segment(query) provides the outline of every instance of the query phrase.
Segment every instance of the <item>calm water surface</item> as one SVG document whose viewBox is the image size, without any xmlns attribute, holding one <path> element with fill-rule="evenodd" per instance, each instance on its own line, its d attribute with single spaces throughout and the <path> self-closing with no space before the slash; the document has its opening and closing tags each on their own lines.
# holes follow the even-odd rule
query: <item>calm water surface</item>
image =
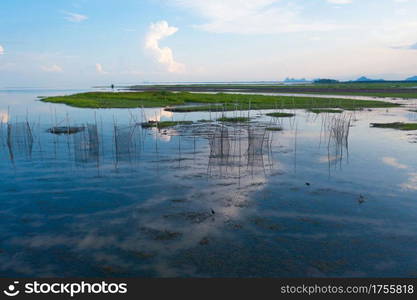
<svg viewBox="0 0 417 300">
<path fill-rule="evenodd" d="M 227 116 L 250 115 L 252 122 L 248 124 L 220 124 L 216 122 L 202 122 L 162 130 L 142 129 L 139 123 L 150 119 L 188 121 L 217 119 L 221 114 L 198 113 L 172 114 L 159 109 L 133 110 L 101 110 L 81 109 L 39 102 L 36 97 L 77 92 L 72 91 L 0 91 L 0 276 L 157 277 L 194 277 L 417 276 L 417 132 L 404 132 L 387 129 L 370 128 L 370 122 L 417 121 L 417 114 L 401 108 L 317 115 L 296 109 L 296 118 L 274 119 L 265 116 L 266 111 L 228 112 Z M 55 135 L 46 131 L 53 126 L 69 126 L 83 126 L 83 131 L 70 135 Z M 280 127 L 282 131 L 266 130 Z"/>
</svg>

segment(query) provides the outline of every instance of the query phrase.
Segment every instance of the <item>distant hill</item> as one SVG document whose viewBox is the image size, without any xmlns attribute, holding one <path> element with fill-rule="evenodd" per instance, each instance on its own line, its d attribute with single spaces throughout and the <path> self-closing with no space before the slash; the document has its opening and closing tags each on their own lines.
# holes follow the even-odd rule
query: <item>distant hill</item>
<svg viewBox="0 0 417 300">
<path fill-rule="evenodd" d="M 286 83 L 300 83 L 311 82 L 309 81 L 304 78 L 299 79 L 293 78 L 287 78 L 283 81 Z"/>
<path fill-rule="evenodd" d="M 384 79 L 371 79 L 364 76 L 361 77 L 356 80 L 356 82 L 371 82 L 380 81 L 384 81 Z"/>
<path fill-rule="evenodd" d="M 414 77 L 410 77 L 405 80 L 407 81 L 417 81 L 417 76 L 412 76 Z"/>
</svg>

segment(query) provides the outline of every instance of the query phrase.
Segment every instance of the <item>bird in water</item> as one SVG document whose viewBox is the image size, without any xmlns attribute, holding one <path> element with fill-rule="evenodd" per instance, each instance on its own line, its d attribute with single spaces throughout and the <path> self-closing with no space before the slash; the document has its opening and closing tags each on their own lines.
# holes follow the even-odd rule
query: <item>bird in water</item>
<svg viewBox="0 0 417 300">
<path fill-rule="evenodd" d="M 358 199 L 359 204 L 363 204 L 365 202 L 365 198 L 361 193 Z"/>
</svg>

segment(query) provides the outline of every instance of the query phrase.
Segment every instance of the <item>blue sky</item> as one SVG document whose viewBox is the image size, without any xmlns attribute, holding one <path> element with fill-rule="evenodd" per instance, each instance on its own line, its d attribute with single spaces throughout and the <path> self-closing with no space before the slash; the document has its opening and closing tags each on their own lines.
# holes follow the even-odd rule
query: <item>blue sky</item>
<svg viewBox="0 0 417 300">
<path fill-rule="evenodd" d="M 308 78 L 329 77 L 341 79 L 351 79 L 364 75 L 375 78 L 400 79 L 417 74 L 417 0 L 164 0 L 0 0 L 0 87 L 14 86 L 81 87 L 113 83 L 139 83 L 143 81 L 225 81 L 280 80 L 286 77 L 304 77 Z"/>
</svg>

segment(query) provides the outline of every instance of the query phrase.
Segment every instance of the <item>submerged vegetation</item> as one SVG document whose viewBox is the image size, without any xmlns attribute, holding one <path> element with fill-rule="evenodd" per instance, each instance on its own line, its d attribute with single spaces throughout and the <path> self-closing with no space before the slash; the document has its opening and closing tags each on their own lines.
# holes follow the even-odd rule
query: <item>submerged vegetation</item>
<svg viewBox="0 0 417 300">
<path fill-rule="evenodd" d="M 296 115 L 292 113 L 285 113 L 277 112 L 273 112 L 275 113 L 271 113 L 265 114 L 268 116 L 278 118 L 290 117 L 294 117 Z"/>
<path fill-rule="evenodd" d="M 142 123 L 142 128 L 157 128 L 159 129 L 173 127 L 179 125 L 190 125 L 194 123 L 191 121 L 160 121 L 158 122 L 150 122 Z"/>
<path fill-rule="evenodd" d="M 417 123 L 408 123 L 398 122 L 395 122 L 391 123 L 371 123 L 371 127 L 380 128 L 388 128 L 400 130 L 409 131 L 413 130 L 417 130 Z"/>
<path fill-rule="evenodd" d="M 82 131 L 86 128 L 82 126 L 55 126 L 57 127 L 53 127 L 47 130 L 49 133 L 58 134 L 58 135 L 63 134 L 74 134 Z"/>
<path fill-rule="evenodd" d="M 322 113 L 343 113 L 343 110 L 333 109 L 310 109 L 309 111 L 313 113 L 319 114 Z"/>
<path fill-rule="evenodd" d="M 250 120 L 250 118 L 246 117 L 222 117 L 216 120 L 222 122 L 238 123 L 249 122 Z"/>
<path fill-rule="evenodd" d="M 283 128 L 281 127 L 267 127 L 266 130 L 269 131 L 283 131 Z"/>
<path fill-rule="evenodd" d="M 131 108 L 166 107 L 166 111 L 179 112 L 210 111 L 225 111 L 259 109 L 299 109 L 322 108 L 357 109 L 375 107 L 388 107 L 397 106 L 397 104 L 375 100 L 359 100 L 336 98 L 322 98 L 279 96 L 252 95 L 242 94 L 225 94 L 223 93 L 211 94 L 180 92 L 178 93 L 163 91 L 149 91 L 145 92 L 90 92 L 71 95 L 42 98 L 41 101 L 53 103 L 60 103 L 75 107 L 88 108 Z"/>
</svg>

